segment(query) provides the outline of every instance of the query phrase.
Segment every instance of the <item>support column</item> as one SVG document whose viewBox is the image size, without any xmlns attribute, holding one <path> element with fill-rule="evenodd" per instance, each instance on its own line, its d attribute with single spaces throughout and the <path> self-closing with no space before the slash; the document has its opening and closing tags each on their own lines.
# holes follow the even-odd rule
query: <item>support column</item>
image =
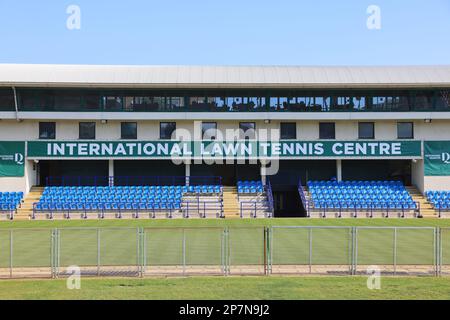
<svg viewBox="0 0 450 320">
<path fill-rule="evenodd" d="M 336 159 L 336 178 L 338 182 L 342 181 L 342 160 L 338 159 L 337 161 Z"/>
<path fill-rule="evenodd" d="M 262 180 L 263 185 L 266 185 L 267 178 L 266 177 L 266 164 L 265 162 L 261 162 L 260 172 L 261 178 L 261 182 Z"/>
<path fill-rule="evenodd" d="M 114 184 L 114 160 L 110 159 L 108 162 L 108 170 L 109 182 L 110 186 L 113 186 Z"/>
<path fill-rule="evenodd" d="M 190 174 L 190 172 L 191 164 L 189 160 L 186 160 L 185 163 L 185 177 L 186 183 L 185 181 L 186 186 L 189 186 Z"/>
</svg>

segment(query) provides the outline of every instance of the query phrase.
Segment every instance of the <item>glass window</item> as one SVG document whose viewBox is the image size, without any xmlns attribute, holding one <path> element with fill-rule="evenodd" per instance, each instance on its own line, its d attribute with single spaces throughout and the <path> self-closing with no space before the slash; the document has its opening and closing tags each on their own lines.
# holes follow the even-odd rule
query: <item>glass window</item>
<svg viewBox="0 0 450 320">
<path fill-rule="evenodd" d="M 212 140 L 216 139 L 217 135 L 217 123 L 215 122 L 202 122 L 202 139 L 207 140 Z"/>
<path fill-rule="evenodd" d="M 95 139 L 96 128 L 95 127 L 95 122 L 80 122 L 79 125 L 79 139 Z"/>
<path fill-rule="evenodd" d="M 54 103 L 55 107 L 59 110 L 77 110 L 81 109 L 81 95 L 79 92 L 71 91 L 56 91 L 55 94 L 54 99 Z"/>
<path fill-rule="evenodd" d="M 296 123 L 292 122 L 294 123 L 281 123 L 280 126 L 280 139 L 296 139 Z"/>
<path fill-rule="evenodd" d="M 84 102 L 86 109 L 99 110 L 101 106 L 101 102 L 100 104 L 101 99 L 100 95 L 95 93 L 87 93 L 84 97 Z"/>
<path fill-rule="evenodd" d="M 111 96 L 107 96 L 103 98 L 105 99 L 105 100 L 104 107 L 105 105 L 105 110 L 110 111 L 118 111 L 122 110 L 122 97 Z"/>
<path fill-rule="evenodd" d="M 319 139 L 335 139 L 335 123 L 319 123 Z"/>
<path fill-rule="evenodd" d="M 373 139 L 375 138 L 374 127 L 374 123 L 372 122 L 360 122 L 358 125 L 358 138 L 361 139 Z"/>
<path fill-rule="evenodd" d="M 256 124 L 253 122 L 240 122 L 239 125 L 240 132 L 241 136 L 240 139 L 255 139 L 256 137 Z"/>
<path fill-rule="evenodd" d="M 176 128 L 176 122 L 160 122 L 160 139 L 164 139 L 168 140 L 172 139 L 172 134 L 175 132 Z"/>
<path fill-rule="evenodd" d="M 55 122 L 39 122 L 39 139 L 55 139 L 56 137 L 56 126 Z"/>
<path fill-rule="evenodd" d="M 414 137 L 414 127 L 412 122 L 398 122 L 397 125 L 397 131 L 398 139 L 413 139 Z"/>
<path fill-rule="evenodd" d="M 12 89 L 0 89 L 0 110 L 14 110 L 15 108 L 14 96 L 13 91 Z"/>
<path fill-rule="evenodd" d="M 121 125 L 121 139 L 137 139 L 137 123 L 135 122 L 122 122 Z"/>
</svg>

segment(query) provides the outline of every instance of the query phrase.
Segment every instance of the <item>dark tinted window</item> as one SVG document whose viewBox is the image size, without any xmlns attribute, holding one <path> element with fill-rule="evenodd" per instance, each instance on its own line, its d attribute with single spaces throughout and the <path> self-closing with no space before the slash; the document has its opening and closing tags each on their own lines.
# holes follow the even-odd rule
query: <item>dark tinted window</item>
<svg viewBox="0 0 450 320">
<path fill-rule="evenodd" d="M 174 122 L 160 122 L 160 139 L 172 139 L 172 135 L 173 133 L 176 129 L 176 123 Z"/>
<path fill-rule="evenodd" d="M 322 139 L 335 139 L 335 123 L 319 123 L 319 138 Z"/>
<path fill-rule="evenodd" d="M 374 127 L 374 123 L 372 122 L 362 122 L 358 124 L 358 138 L 361 139 L 373 139 L 375 138 Z"/>
<path fill-rule="evenodd" d="M 399 122 L 397 125 L 397 129 L 398 139 L 413 139 L 414 137 L 414 127 L 412 122 Z"/>
<path fill-rule="evenodd" d="M 135 122 L 122 122 L 121 125 L 121 139 L 137 139 L 137 123 Z"/>
<path fill-rule="evenodd" d="M 9 88 L 7 89 L 0 89 L 0 110 L 9 111 L 15 110 L 14 96 L 13 91 L 13 90 Z"/>
<path fill-rule="evenodd" d="M 280 139 L 296 139 L 296 123 L 281 123 L 280 126 Z"/>
<path fill-rule="evenodd" d="M 80 122 L 79 125 L 79 139 L 95 139 L 95 122 Z"/>
<path fill-rule="evenodd" d="M 212 140 L 216 139 L 217 133 L 217 123 L 215 122 L 202 122 L 202 138 L 206 140 L 212 139 Z"/>
<path fill-rule="evenodd" d="M 239 137 L 242 139 L 255 139 L 256 133 L 255 135 L 256 126 L 254 122 L 240 122 L 239 125 L 240 131 L 241 129 L 241 135 L 243 132 L 243 136 Z"/>
<path fill-rule="evenodd" d="M 56 127 L 55 122 L 39 122 L 39 139 L 55 139 L 56 137 Z"/>
</svg>

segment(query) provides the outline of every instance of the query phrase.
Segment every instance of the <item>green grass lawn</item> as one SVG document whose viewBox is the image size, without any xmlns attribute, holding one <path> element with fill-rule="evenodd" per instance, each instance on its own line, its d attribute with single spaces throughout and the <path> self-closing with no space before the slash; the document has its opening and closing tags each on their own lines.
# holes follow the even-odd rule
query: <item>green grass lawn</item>
<svg viewBox="0 0 450 320">
<path fill-rule="evenodd" d="M 271 219 L 154 219 L 140 220 L 134 219 L 78 220 L 47 220 L 25 221 L 0 221 L 0 228 L 48 228 L 71 227 L 188 227 L 207 226 L 212 227 L 216 226 L 220 227 L 227 226 L 271 226 L 275 225 L 286 226 L 417 226 L 450 227 L 450 219 L 427 218 L 423 219 L 374 218 L 370 219 L 336 219 L 332 218 L 324 219 L 292 218 L 273 218 Z"/>
<path fill-rule="evenodd" d="M 348 277 L 201 277 L 179 278 L 125 279 L 81 279 L 81 290 L 67 290 L 65 280 L 10 280 L 0 281 L 0 299 L 232 299 L 236 300 L 249 299 L 450 299 L 450 280 L 439 278 L 403 277 L 381 277 L 381 290 L 369 290 L 366 284 L 367 278 L 362 276 Z"/>
</svg>

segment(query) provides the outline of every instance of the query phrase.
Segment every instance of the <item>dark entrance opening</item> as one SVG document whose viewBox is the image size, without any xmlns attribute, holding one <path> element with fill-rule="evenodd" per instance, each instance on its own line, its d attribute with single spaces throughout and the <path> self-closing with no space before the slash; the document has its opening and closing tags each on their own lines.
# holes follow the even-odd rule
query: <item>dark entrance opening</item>
<svg viewBox="0 0 450 320">
<path fill-rule="evenodd" d="M 272 187 L 274 203 L 274 207 L 275 217 L 302 217 L 306 216 L 306 212 L 303 208 L 302 203 L 296 187 L 290 186 L 275 186 Z"/>
<path fill-rule="evenodd" d="M 352 180 L 367 181 L 374 180 L 378 181 L 383 180 L 395 180 L 402 181 L 404 185 L 411 185 L 411 160 L 346 160 L 342 162 L 342 180 Z"/>
<path fill-rule="evenodd" d="M 191 164 L 191 176 L 220 176 L 222 179 L 222 184 L 226 186 L 235 186 L 238 180 L 261 180 L 260 171 L 260 164 L 249 163 L 247 160 L 246 163 L 232 164 L 209 164 L 205 163 L 201 164 Z"/>
<path fill-rule="evenodd" d="M 104 177 L 108 176 L 108 161 L 100 160 L 41 160 L 38 164 L 38 182 L 40 186 L 45 186 L 48 177 L 54 177 L 58 178 L 66 176 L 67 177 Z M 92 181 L 84 179 L 80 180 L 81 183 L 76 179 L 71 179 L 75 184 L 90 184 Z M 99 179 L 98 184 L 103 184 L 107 185 L 107 181 L 104 179 Z"/>
<path fill-rule="evenodd" d="M 308 180 L 328 180 L 336 175 L 336 160 L 281 160 L 279 164 L 278 172 L 273 175 L 268 175 L 267 177 L 271 183 L 274 197 L 274 213 L 275 217 L 305 217 L 306 215 L 298 190 L 298 184 L 300 180 L 304 186 Z"/>
</svg>

